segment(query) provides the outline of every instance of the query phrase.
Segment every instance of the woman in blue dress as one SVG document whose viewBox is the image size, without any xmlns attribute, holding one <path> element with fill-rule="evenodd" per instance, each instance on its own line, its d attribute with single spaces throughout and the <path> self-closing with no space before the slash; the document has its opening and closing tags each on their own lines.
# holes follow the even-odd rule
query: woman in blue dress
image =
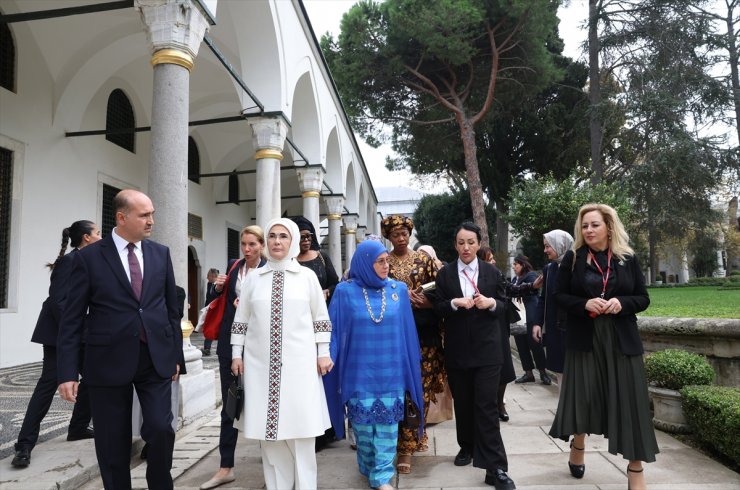
<svg viewBox="0 0 740 490">
<path fill-rule="evenodd" d="M 372 241 L 364 241 L 358 247 L 351 261 L 349 279 L 336 287 L 328 311 L 332 322 L 331 355 L 336 365 L 325 380 L 333 427 L 339 432 L 344 430 L 343 415 L 345 407 L 357 441 L 357 458 L 360 472 L 367 477 L 371 487 L 386 490 L 392 488 L 390 482 L 393 476 L 399 423 L 404 417 L 404 395 L 408 391 L 417 407 L 423 407 L 420 361 L 420 348 L 406 284 L 389 278 L 388 253 L 382 244 Z"/>
</svg>

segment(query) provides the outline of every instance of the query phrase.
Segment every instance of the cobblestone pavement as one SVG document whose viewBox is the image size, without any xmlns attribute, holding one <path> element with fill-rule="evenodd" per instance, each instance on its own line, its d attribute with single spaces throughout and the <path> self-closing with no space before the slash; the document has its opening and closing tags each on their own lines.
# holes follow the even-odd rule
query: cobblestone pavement
<svg viewBox="0 0 740 490">
<path fill-rule="evenodd" d="M 25 411 L 35 386 L 40 376 L 42 363 L 38 362 L 0 369 L 0 461 L 14 453 L 14 445 L 25 415 Z M 56 437 L 66 433 L 73 406 L 56 395 L 55 396 L 47 416 L 42 420 L 39 443 Z M 213 342 L 212 355 L 203 357 L 204 368 L 218 370 L 218 359 L 215 353 L 217 342 Z M 204 339 L 202 335 L 195 333 L 191 336 L 191 343 L 198 348 L 202 348 Z"/>
</svg>

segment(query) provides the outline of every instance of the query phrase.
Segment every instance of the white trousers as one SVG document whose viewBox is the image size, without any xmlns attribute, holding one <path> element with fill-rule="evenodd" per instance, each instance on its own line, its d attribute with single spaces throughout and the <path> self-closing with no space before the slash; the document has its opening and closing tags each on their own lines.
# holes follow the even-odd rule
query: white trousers
<svg viewBox="0 0 740 490">
<path fill-rule="evenodd" d="M 317 466 L 315 454 L 315 438 L 303 438 L 272 441 L 260 441 L 261 448 L 264 478 L 267 490 L 312 490 L 317 488 Z"/>
</svg>

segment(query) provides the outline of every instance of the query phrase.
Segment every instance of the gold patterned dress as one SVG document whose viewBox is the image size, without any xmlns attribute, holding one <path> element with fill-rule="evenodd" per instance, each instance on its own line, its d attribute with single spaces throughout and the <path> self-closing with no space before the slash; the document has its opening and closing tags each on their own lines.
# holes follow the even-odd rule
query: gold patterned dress
<svg viewBox="0 0 740 490">
<path fill-rule="evenodd" d="M 437 316 L 434 309 L 417 309 L 412 307 L 421 349 L 421 369 L 424 403 L 424 410 L 425 418 L 428 413 L 430 402 L 436 402 L 436 393 L 441 393 L 444 389 L 446 375 L 444 367 L 441 321 Z M 434 262 L 427 254 L 414 251 L 409 249 L 407 255 L 401 258 L 391 253 L 388 258 L 390 266 L 389 277 L 407 284 L 409 290 L 415 290 L 424 284 L 435 281 L 437 272 L 437 268 Z M 399 455 L 410 455 L 417 451 L 424 451 L 428 449 L 426 428 L 421 439 L 419 439 L 417 430 L 400 427 L 397 451 Z"/>
</svg>

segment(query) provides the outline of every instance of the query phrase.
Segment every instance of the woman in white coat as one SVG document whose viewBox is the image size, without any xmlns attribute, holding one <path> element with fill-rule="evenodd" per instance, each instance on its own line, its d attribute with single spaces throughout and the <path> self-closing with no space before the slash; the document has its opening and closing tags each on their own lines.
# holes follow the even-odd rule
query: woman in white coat
<svg viewBox="0 0 740 490">
<path fill-rule="evenodd" d="M 268 261 L 266 265 L 249 275 L 242 286 L 238 307 L 232 327 L 232 373 L 244 375 L 245 394 L 244 437 L 261 441 L 263 471 L 267 489 L 317 489 L 317 468 L 315 456 L 315 438 L 331 426 L 321 377 L 333 368 L 329 352 L 331 326 L 322 289 L 314 272 L 300 265 L 295 258 L 299 253 L 299 229 L 290 219 L 276 219 L 267 224 L 266 231 Z"/>
</svg>

